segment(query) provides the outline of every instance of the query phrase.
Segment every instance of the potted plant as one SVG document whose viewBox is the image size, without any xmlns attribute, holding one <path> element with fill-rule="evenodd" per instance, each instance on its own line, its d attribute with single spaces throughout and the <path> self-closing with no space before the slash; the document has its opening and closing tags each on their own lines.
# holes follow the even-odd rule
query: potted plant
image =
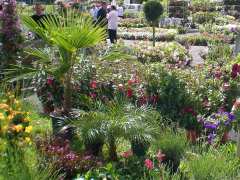
<svg viewBox="0 0 240 180">
<path fill-rule="evenodd" d="M 144 11 L 145 17 L 148 22 L 152 27 L 153 31 L 153 46 L 155 46 L 155 27 L 158 26 L 160 17 L 163 13 L 163 7 L 159 1 L 153 0 L 149 0 L 151 1 L 147 1 L 144 6 Z"/>
</svg>

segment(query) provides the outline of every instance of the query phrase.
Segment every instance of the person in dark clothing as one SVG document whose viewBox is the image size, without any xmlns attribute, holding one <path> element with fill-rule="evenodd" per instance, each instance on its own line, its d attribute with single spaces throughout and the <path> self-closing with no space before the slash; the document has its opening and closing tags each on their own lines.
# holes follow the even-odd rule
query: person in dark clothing
<svg viewBox="0 0 240 180">
<path fill-rule="evenodd" d="M 97 24 L 100 24 L 102 26 L 106 26 L 107 24 L 107 4 L 106 2 L 102 2 L 101 7 L 98 11 L 97 16 Z"/>
<path fill-rule="evenodd" d="M 44 14 L 44 8 L 41 4 L 37 3 L 34 8 L 35 12 L 35 14 L 31 16 L 33 20 L 39 24 L 41 24 L 43 27 L 43 24 L 41 23 L 41 19 L 47 16 Z"/>
</svg>

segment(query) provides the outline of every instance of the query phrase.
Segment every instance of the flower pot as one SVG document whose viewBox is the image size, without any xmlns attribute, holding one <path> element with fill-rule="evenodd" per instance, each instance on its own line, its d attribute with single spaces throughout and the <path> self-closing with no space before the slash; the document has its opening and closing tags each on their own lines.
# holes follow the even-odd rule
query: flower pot
<svg viewBox="0 0 240 180">
<path fill-rule="evenodd" d="M 142 142 L 132 141 L 131 143 L 131 147 L 133 154 L 139 157 L 141 157 L 145 156 L 149 148 L 149 143 Z"/>
<path fill-rule="evenodd" d="M 192 143 L 196 143 L 197 139 L 198 135 L 197 137 L 197 133 L 196 130 L 186 130 L 186 136 L 188 141 Z"/>
</svg>

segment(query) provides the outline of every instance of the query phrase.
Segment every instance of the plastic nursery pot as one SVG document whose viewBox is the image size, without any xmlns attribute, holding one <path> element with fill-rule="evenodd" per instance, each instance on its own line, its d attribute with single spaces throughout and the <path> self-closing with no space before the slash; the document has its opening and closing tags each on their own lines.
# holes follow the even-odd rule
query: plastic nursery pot
<svg viewBox="0 0 240 180">
<path fill-rule="evenodd" d="M 54 113 L 54 112 L 50 114 L 51 119 L 52 123 L 52 127 L 53 135 L 58 135 L 64 137 L 66 139 L 72 139 L 75 133 L 75 127 L 69 125 L 70 122 L 76 120 L 80 115 L 80 111 L 76 109 L 73 109 L 67 116 L 65 115 L 61 115 Z"/>
<path fill-rule="evenodd" d="M 196 143 L 198 135 L 196 130 L 186 130 L 186 136 L 188 141 L 192 143 Z"/>
<path fill-rule="evenodd" d="M 131 143 L 131 147 L 133 154 L 139 157 L 141 157 L 145 156 L 149 148 L 150 144 L 145 142 L 132 141 Z"/>
</svg>

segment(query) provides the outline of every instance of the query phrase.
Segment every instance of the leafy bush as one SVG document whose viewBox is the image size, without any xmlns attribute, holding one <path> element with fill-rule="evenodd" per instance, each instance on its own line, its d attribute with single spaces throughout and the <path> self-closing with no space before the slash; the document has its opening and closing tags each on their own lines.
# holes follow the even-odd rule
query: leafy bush
<svg viewBox="0 0 240 180">
<path fill-rule="evenodd" d="M 163 154 L 165 154 L 165 158 L 162 163 L 166 163 L 168 167 L 172 169 L 173 172 L 176 172 L 180 163 L 180 161 L 183 157 L 185 153 L 187 146 L 187 141 L 185 137 L 185 134 L 183 134 L 179 132 L 174 132 L 171 130 L 168 129 L 164 131 L 159 138 L 153 145 L 155 149 L 160 149 Z"/>
<path fill-rule="evenodd" d="M 170 70 L 158 63 L 154 63 L 149 66 L 146 73 L 146 81 L 149 83 L 146 85 L 147 93 L 150 94 L 154 94 L 159 97 L 158 101 L 157 102 L 157 107 L 161 112 L 163 115 L 169 118 L 174 121 L 178 121 L 180 120 L 180 116 L 183 109 L 183 108 L 191 106 L 192 102 L 192 98 L 188 92 L 186 87 L 186 83 L 183 79 L 179 78 L 179 76 L 176 71 Z"/>
<path fill-rule="evenodd" d="M 190 153 L 185 160 L 181 162 L 181 166 L 180 170 L 184 173 L 186 177 L 191 179 L 206 180 L 210 179 L 214 180 L 225 179 L 235 179 L 237 175 L 239 166 L 239 163 L 237 159 L 232 157 L 236 156 L 235 155 L 235 152 L 230 149 L 232 149 L 231 144 L 219 149 L 210 149 L 209 151 L 199 155 Z"/>
<path fill-rule="evenodd" d="M 196 23 L 201 24 L 208 23 L 212 23 L 216 20 L 215 19 L 218 15 L 217 13 L 213 12 L 197 12 L 193 14 L 193 21 Z"/>
</svg>

